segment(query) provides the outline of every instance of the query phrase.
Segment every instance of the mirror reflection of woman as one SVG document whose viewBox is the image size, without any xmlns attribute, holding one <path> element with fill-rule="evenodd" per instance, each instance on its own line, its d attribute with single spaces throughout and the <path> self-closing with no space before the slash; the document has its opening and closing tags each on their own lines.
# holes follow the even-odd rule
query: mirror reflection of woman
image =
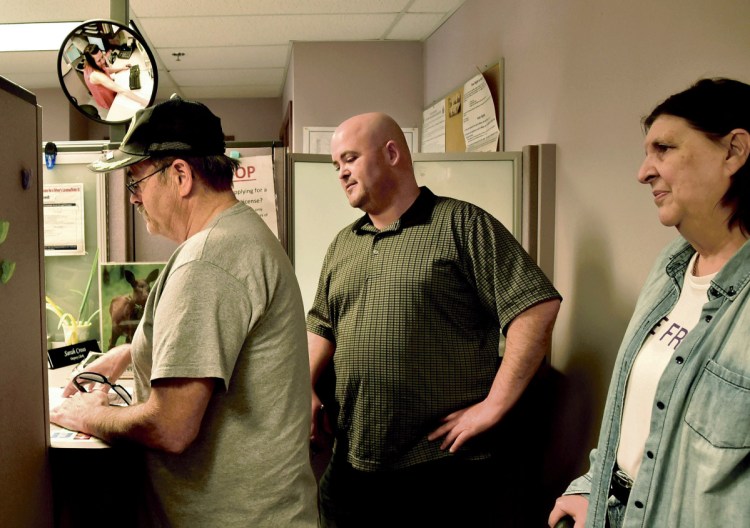
<svg viewBox="0 0 750 528">
<path fill-rule="evenodd" d="M 144 107 L 148 105 L 148 101 L 126 88 L 115 83 L 111 76 L 116 73 L 128 69 L 132 66 L 128 64 L 121 68 L 112 68 L 108 64 L 106 55 L 94 44 L 89 44 L 83 51 L 85 65 L 83 74 L 85 83 L 95 101 L 100 107 L 109 110 L 117 94 L 120 93 Z"/>
</svg>

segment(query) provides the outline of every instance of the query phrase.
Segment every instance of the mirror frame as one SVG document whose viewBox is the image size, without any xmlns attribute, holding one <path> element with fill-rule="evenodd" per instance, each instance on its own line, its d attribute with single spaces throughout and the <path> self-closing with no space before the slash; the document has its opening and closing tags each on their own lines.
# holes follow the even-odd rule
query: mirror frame
<svg viewBox="0 0 750 528">
<path fill-rule="evenodd" d="M 138 110 L 154 104 L 158 87 L 158 73 L 154 56 L 141 34 L 133 28 L 120 22 L 106 19 L 92 19 L 82 23 L 72 30 L 65 38 L 58 53 L 57 62 L 58 77 L 62 90 L 72 105 L 87 118 L 108 125 L 128 123 Z M 143 93 L 137 94 L 148 101 L 146 106 L 117 93 L 110 109 L 91 103 L 92 96 L 83 78 L 83 68 L 85 60 L 81 46 L 85 41 L 109 48 L 103 52 L 114 51 L 128 57 L 116 59 L 130 62 L 131 55 L 137 54 L 134 62 L 140 66 L 140 79 L 142 85 L 144 78 L 151 87 L 151 91 L 147 98 Z M 112 40 L 123 31 L 125 40 L 118 44 Z M 107 119 L 112 107 L 116 107 L 117 119 Z M 86 97 L 86 101 L 82 103 L 77 100 L 82 97 Z M 107 116 L 101 117 L 101 111 L 106 111 Z M 77 91 L 78 98 L 71 91 Z M 142 86 L 138 91 L 146 89 Z M 123 81 L 122 75 L 118 81 Z"/>
</svg>

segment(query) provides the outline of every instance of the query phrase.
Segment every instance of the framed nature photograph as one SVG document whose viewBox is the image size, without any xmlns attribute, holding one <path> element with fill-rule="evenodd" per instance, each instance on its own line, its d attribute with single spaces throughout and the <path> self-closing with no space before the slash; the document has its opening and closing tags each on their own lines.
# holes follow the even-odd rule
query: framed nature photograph
<svg viewBox="0 0 750 528">
<path fill-rule="evenodd" d="M 162 262 L 134 262 L 114 263 L 110 262 L 100 264 L 99 290 L 100 294 L 100 309 L 101 351 L 105 352 L 120 344 L 132 342 L 133 335 L 142 317 L 146 301 L 151 288 L 166 264 Z"/>
</svg>

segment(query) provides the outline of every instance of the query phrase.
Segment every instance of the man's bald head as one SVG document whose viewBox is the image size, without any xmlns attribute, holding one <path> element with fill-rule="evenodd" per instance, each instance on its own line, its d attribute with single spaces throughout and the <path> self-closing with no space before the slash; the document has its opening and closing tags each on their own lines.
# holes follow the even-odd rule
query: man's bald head
<svg viewBox="0 0 750 528">
<path fill-rule="evenodd" d="M 333 163 L 339 175 L 339 180 L 351 206 L 366 211 L 377 228 L 381 228 L 399 217 L 414 201 L 420 192 L 416 181 L 410 152 L 402 130 L 393 118 L 381 112 L 372 112 L 351 117 L 339 125 L 333 135 L 331 141 L 331 154 Z"/>
<path fill-rule="evenodd" d="M 337 128 L 334 135 L 350 134 L 355 135 L 360 139 L 371 145 L 384 145 L 389 141 L 394 141 L 398 147 L 404 162 L 410 166 L 412 162 L 410 152 L 403 131 L 396 121 L 390 115 L 380 112 L 371 112 L 357 115 L 350 118 L 341 123 Z"/>
</svg>

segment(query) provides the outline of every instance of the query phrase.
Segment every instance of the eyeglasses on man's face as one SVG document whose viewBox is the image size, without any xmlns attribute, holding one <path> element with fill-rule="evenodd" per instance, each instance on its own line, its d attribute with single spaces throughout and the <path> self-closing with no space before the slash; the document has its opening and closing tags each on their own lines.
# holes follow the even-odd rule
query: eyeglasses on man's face
<svg viewBox="0 0 750 528">
<path fill-rule="evenodd" d="M 167 169 L 171 164 L 167 164 L 153 172 L 135 181 L 128 181 L 126 184 L 127 189 L 134 195 L 139 191 L 139 187 L 140 183 L 149 178 Z"/>
<path fill-rule="evenodd" d="M 122 386 L 118 384 L 112 384 L 105 375 L 93 372 L 81 372 L 74 377 L 72 381 L 75 387 L 81 392 L 88 392 L 86 386 L 95 383 L 103 384 L 109 386 L 120 399 L 127 405 L 131 405 L 133 400 L 129 392 Z"/>
</svg>

